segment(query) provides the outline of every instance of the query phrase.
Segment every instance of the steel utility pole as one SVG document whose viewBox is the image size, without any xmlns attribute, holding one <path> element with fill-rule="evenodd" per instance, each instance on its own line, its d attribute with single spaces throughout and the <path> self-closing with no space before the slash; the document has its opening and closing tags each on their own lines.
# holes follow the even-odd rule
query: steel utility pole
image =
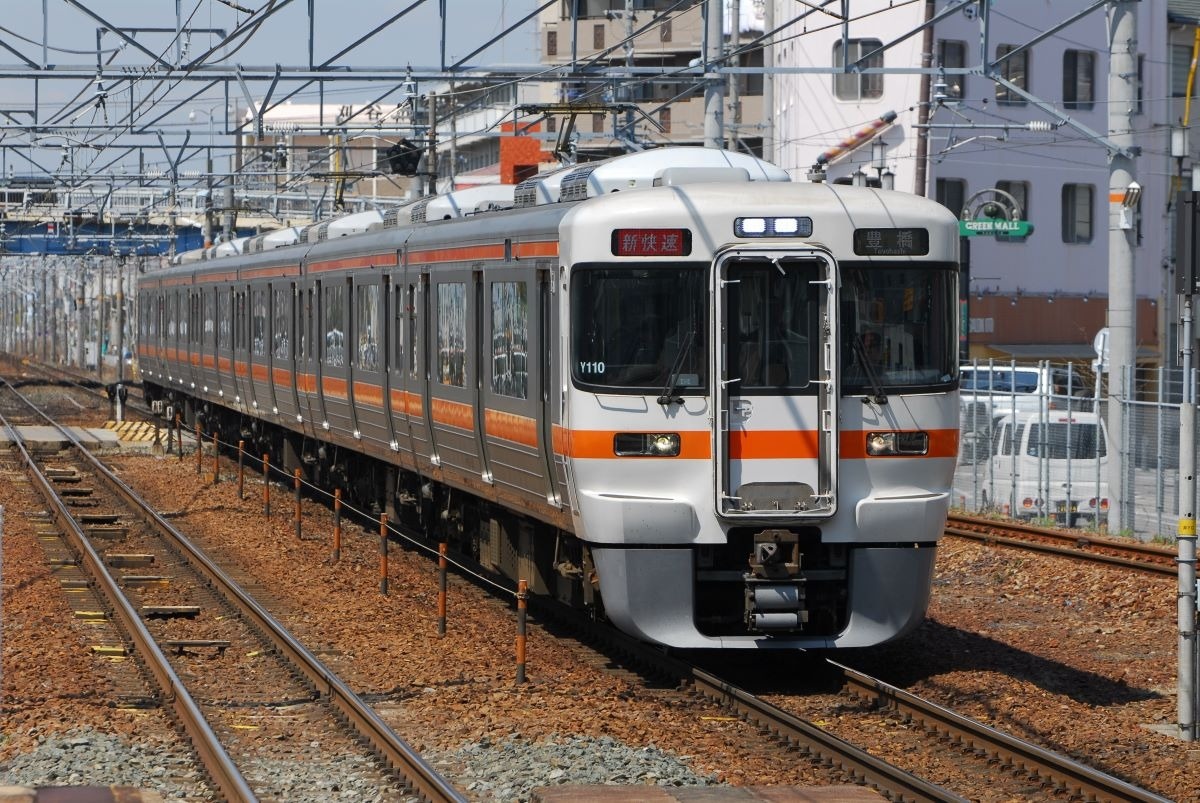
<svg viewBox="0 0 1200 803">
<path fill-rule="evenodd" d="M 705 0 L 705 42 L 704 57 L 705 75 L 704 80 L 705 92 L 704 147 L 723 148 L 723 87 L 720 74 L 715 71 L 722 55 L 723 33 L 722 28 L 723 2 L 719 0 Z"/>
<path fill-rule="evenodd" d="M 1132 115 L 1136 107 L 1137 53 L 1136 15 L 1139 3 L 1129 0 L 1113 0 L 1108 7 L 1108 29 L 1110 36 L 1108 83 L 1108 137 L 1119 150 L 1110 150 L 1108 191 L 1109 225 L 1108 327 L 1109 331 L 1109 382 L 1107 423 L 1112 446 L 1108 459 L 1110 508 L 1109 527 L 1117 533 L 1127 529 L 1132 525 L 1121 501 L 1125 486 L 1124 462 L 1127 439 L 1124 426 L 1122 404 L 1130 400 L 1132 388 L 1127 386 L 1136 364 L 1136 303 L 1134 273 L 1134 250 L 1137 203 L 1140 197 L 1140 187 L 1135 180 L 1135 164 L 1133 153 Z"/>
</svg>

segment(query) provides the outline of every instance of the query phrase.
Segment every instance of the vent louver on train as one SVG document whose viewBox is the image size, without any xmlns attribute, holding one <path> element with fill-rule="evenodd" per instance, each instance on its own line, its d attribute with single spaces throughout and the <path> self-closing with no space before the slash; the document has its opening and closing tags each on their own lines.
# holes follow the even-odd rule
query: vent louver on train
<svg viewBox="0 0 1200 803">
<path fill-rule="evenodd" d="M 250 253 L 261 253 L 263 250 L 263 242 L 265 238 L 265 235 L 258 235 L 250 240 L 248 249 L 246 250 Z"/>
<path fill-rule="evenodd" d="M 321 224 L 317 227 L 316 234 L 317 243 L 328 240 L 329 221 Z"/>
<path fill-rule="evenodd" d="M 426 221 L 426 210 L 429 202 L 429 198 L 419 201 L 413 205 L 410 212 L 410 223 L 421 223 Z"/>
<path fill-rule="evenodd" d="M 528 179 L 517 184 L 514 193 L 514 208 L 525 208 L 537 205 L 537 179 Z"/>
<path fill-rule="evenodd" d="M 398 222 L 399 212 L 398 208 L 393 207 L 385 211 L 382 221 L 382 228 L 393 228 L 397 226 Z"/>
<path fill-rule="evenodd" d="M 560 202 L 584 200 L 588 197 L 588 180 L 592 173 L 601 163 L 592 163 L 578 167 L 562 179 L 559 198 Z"/>
</svg>

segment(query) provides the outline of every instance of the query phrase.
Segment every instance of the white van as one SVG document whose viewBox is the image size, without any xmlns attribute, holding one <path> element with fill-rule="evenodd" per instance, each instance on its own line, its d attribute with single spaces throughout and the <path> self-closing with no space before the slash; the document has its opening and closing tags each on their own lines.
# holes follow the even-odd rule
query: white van
<svg viewBox="0 0 1200 803">
<path fill-rule="evenodd" d="M 1094 412 L 1048 410 L 1001 417 L 995 430 L 990 461 L 991 484 L 994 494 L 991 505 L 1017 519 L 1047 518 L 1067 526 L 1074 526 L 1083 521 L 1098 523 L 1106 521 L 1109 504 L 1107 473 L 1109 444 L 1105 424 Z"/>
<path fill-rule="evenodd" d="M 1094 389 L 1081 374 L 1069 371 L 1065 365 L 1053 366 L 1047 363 L 1024 365 L 978 362 L 960 365 L 961 459 L 968 463 L 986 461 L 994 442 L 999 419 L 1006 415 L 1016 415 L 1054 410 L 1094 410 Z"/>
</svg>

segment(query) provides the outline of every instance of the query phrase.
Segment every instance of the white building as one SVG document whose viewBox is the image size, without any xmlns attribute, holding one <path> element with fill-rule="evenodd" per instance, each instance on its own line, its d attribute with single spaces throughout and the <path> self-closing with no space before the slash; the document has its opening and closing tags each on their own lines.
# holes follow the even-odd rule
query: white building
<svg viewBox="0 0 1200 803">
<path fill-rule="evenodd" d="M 1033 228 L 1027 237 L 970 236 L 969 310 L 971 354 L 978 356 L 1090 360 L 1095 333 L 1103 324 L 1108 289 L 1109 165 L 1106 145 L 1109 48 L 1105 5 L 1082 0 L 1014 0 L 989 4 L 985 38 L 979 3 L 966 4 L 921 29 L 927 12 L 940 16 L 958 2 L 895 4 L 882 0 L 862 0 L 837 6 L 853 15 L 845 24 L 813 6 L 775 0 L 775 25 L 800 17 L 779 35 L 775 63 L 782 70 L 775 83 L 776 153 L 768 156 L 802 180 L 821 156 L 870 123 L 894 112 L 895 120 L 875 136 L 886 148 L 874 151 L 870 142 L 829 159 L 828 181 L 851 181 L 856 170 L 875 180 L 885 172 L 894 173 L 894 187 L 934 197 L 968 217 L 986 217 L 983 203 L 1013 198 Z M 1140 359 L 1157 355 L 1161 344 L 1172 362 L 1169 333 L 1174 326 L 1173 217 L 1169 211 L 1181 162 L 1171 157 L 1171 131 L 1180 124 L 1199 2 L 1137 3 L 1138 100 L 1128 117 L 1140 155 L 1134 160 L 1134 176 L 1143 189 L 1134 253 Z M 863 65 L 883 71 L 832 75 L 816 71 L 844 64 L 843 46 L 851 63 L 868 56 Z M 983 75 L 987 62 L 1033 100 Z M 920 75 L 923 52 L 944 74 Z"/>
</svg>

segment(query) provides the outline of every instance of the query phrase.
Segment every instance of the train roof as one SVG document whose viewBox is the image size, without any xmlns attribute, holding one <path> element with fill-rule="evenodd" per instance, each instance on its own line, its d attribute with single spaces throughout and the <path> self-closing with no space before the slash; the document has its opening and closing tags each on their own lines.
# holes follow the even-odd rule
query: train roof
<svg viewBox="0 0 1200 803">
<path fill-rule="evenodd" d="M 692 183 L 790 182 L 790 177 L 783 169 L 748 154 L 712 148 L 686 147 L 664 147 L 616 157 L 606 160 L 565 167 L 530 178 L 518 184 L 475 187 L 417 199 L 384 212 L 367 211 L 301 227 L 292 227 L 238 241 L 236 247 L 213 246 L 186 252 L 175 257 L 174 264 L 184 264 L 241 254 L 253 254 L 298 244 L 313 244 L 337 237 L 357 235 L 393 227 L 458 218 L 507 210 L 582 200 L 615 192 Z"/>
</svg>

